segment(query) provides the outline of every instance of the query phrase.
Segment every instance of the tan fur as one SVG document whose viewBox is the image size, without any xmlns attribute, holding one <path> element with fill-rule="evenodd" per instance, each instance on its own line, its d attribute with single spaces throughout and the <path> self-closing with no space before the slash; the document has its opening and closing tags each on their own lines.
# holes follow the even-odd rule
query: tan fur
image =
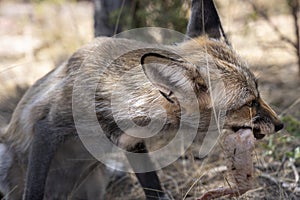
<svg viewBox="0 0 300 200">
<path fill-rule="evenodd" d="M 110 132 L 115 128 L 113 117 L 117 115 L 119 120 L 137 119 L 137 124 L 144 124 L 147 114 L 151 111 L 152 117 L 161 120 L 162 115 L 167 118 L 163 131 L 174 131 L 178 128 L 182 113 L 193 115 L 196 109 L 190 97 L 195 94 L 199 104 L 196 105 L 201 113 L 201 118 L 198 131 L 205 131 L 211 115 L 212 107 L 227 109 L 226 119 L 224 127 L 228 129 L 243 127 L 252 127 L 257 129 L 257 134 L 270 134 L 274 132 L 274 126 L 281 123 L 275 113 L 259 96 L 254 75 L 249 70 L 246 65 L 231 48 L 221 42 L 203 37 L 176 46 L 158 46 L 125 39 L 97 38 L 91 43 L 77 51 L 67 62 L 52 71 L 42 78 L 31 87 L 17 106 L 10 122 L 5 129 L 1 139 L 15 153 L 21 168 L 26 168 L 28 151 L 32 144 L 34 133 L 34 126 L 40 119 L 48 118 L 54 130 L 64 126 L 70 131 L 63 134 L 74 137 L 76 133 L 72 113 L 72 92 L 80 92 L 80 88 L 73 87 L 76 79 L 80 77 L 86 80 L 86 84 L 98 84 L 95 93 L 95 109 L 99 122 L 109 139 L 123 148 L 128 149 L 140 141 L 127 136 L 121 131 Z M 150 64 L 157 61 L 172 67 L 161 69 L 161 73 L 171 74 L 172 78 L 176 79 L 173 85 L 176 90 L 170 97 L 171 103 L 158 91 L 169 90 L 152 81 L 150 75 L 143 71 L 141 64 L 141 57 L 148 53 L 154 53 L 162 55 L 168 59 L 163 59 L 149 57 L 144 61 Z M 218 95 L 216 99 L 212 101 L 208 81 L 215 85 L 219 81 L 225 84 L 225 91 L 218 91 L 218 87 L 214 89 Z M 257 123 L 252 120 L 257 113 L 268 119 Z M 249 103 L 256 99 L 261 105 L 256 108 L 249 106 Z M 113 90 L 113 103 L 119 107 L 113 114 L 111 109 L 112 93 Z M 81 98 L 74 100 L 80 102 L 82 106 L 90 107 L 89 102 L 82 101 Z M 192 92 L 184 89 L 189 85 L 193 88 Z M 78 142 L 68 144 L 71 150 Z M 123 80 L 125 84 L 118 85 L 119 80 Z M 55 156 L 63 153 L 60 149 Z M 185 122 L 188 127 L 191 122 Z M 125 50 L 129 52 L 122 55 Z M 248 111 L 252 108 L 252 114 Z M 153 79 L 157 77 L 153 75 Z"/>
</svg>

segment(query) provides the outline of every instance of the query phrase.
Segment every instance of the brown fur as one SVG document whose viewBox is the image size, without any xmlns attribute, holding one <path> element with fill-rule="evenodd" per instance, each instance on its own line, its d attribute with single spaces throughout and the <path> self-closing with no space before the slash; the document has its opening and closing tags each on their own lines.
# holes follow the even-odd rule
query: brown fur
<svg viewBox="0 0 300 200">
<path fill-rule="evenodd" d="M 77 166 L 78 171 L 83 171 L 88 166 L 96 162 L 82 146 L 78 138 L 72 115 L 72 94 L 82 89 L 74 87 L 75 80 L 80 77 L 86 80 L 87 87 L 96 83 L 98 84 L 95 94 L 95 108 L 99 122 L 108 138 L 114 143 L 125 149 L 129 150 L 143 139 L 127 138 L 123 131 L 117 128 L 113 115 L 118 114 L 120 121 L 135 119 L 138 124 L 144 124 L 147 114 L 150 110 L 158 121 L 166 109 L 167 117 L 162 132 L 174 132 L 178 128 L 182 113 L 193 115 L 197 106 L 201 114 L 201 118 L 199 126 L 199 132 L 206 130 L 213 108 L 223 109 L 227 110 L 224 128 L 236 131 L 241 128 L 253 128 L 255 136 L 260 138 L 264 135 L 270 134 L 282 128 L 281 123 L 274 111 L 260 98 L 255 77 L 232 49 L 222 42 L 202 37 L 195 39 L 176 46 L 157 46 L 124 39 L 98 38 L 88 45 L 79 50 L 64 64 L 55 69 L 42 78 L 31 87 L 17 106 L 10 122 L 3 130 L 1 141 L 7 145 L 12 153 L 22 172 L 27 168 L 28 154 L 36 133 L 34 127 L 39 121 L 47 119 L 49 129 L 59 132 L 64 141 L 59 147 L 56 153 L 50 169 L 60 168 L 64 170 L 63 160 L 80 156 L 91 159 L 81 165 L 77 162 L 69 163 L 71 168 Z M 164 76 L 173 78 L 172 87 L 167 88 L 159 83 L 158 76 Z M 74 182 L 78 174 L 73 173 L 69 174 L 62 173 L 62 180 Z M 171 67 L 164 69 L 160 68 L 157 75 L 151 68 L 152 63 L 158 63 Z M 220 80 L 225 86 L 225 91 L 219 91 L 217 87 L 210 90 L 211 85 L 217 85 Z M 115 114 L 111 109 L 111 96 L 113 90 L 114 103 L 119 106 Z M 78 99 L 73 99 L 73 103 L 79 103 L 83 106 L 90 107 L 89 103 Z M 191 98 L 192 93 L 195 94 L 199 103 L 195 105 Z M 64 190 L 67 195 L 72 191 L 72 184 Z M 211 100 L 211 91 L 218 94 L 217 99 Z M 11 172 L 15 166 L 8 170 L 9 174 L 7 179 L 11 180 Z M 23 186 L 23 181 L 20 185 L 18 192 L 22 194 Z M 193 87 L 193 91 L 184 90 L 189 85 Z M 193 126 L 188 121 L 183 123 L 187 126 Z M 141 67 L 141 59 L 144 55 L 144 63 Z M 122 51 L 130 51 L 122 56 Z M 12 189 L 16 183 L 8 185 Z M 119 80 L 124 80 L 122 84 L 118 85 Z M 127 105 L 132 105 L 129 112 Z M 150 65 L 149 70 L 145 65 Z M 76 154 L 70 153 L 74 150 Z M 19 176 L 24 178 L 25 174 Z M 104 67 L 109 64 L 108 68 Z"/>
</svg>

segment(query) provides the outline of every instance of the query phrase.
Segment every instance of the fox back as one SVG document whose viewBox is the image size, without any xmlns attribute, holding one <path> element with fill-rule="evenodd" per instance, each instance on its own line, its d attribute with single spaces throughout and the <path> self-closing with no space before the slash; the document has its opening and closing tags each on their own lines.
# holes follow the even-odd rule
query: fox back
<svg viewBox="0 0 300 200">
<path fill-rule="evenodd" d="M 74 87 L 74 81 L 79 77 L 87 82 L 84 87 L 96 86 L 94 104 L 99 122 L 103 124 L 106 135 L 118 145 L 121 131 L 117 130 L 115 116 L 118 121 L 134 120 L 136 124 L 142 125 L 147 123 L 147 114 L 151 111 L 153 119 L 164 120 L 159 118 L 166 112 L 168 117 L 164 128 L 178 128 L 181 112 L 193 112 L 195 105 L 190 96 L 196 95 L 200 112 L 204 113 L 201 118 L 206 119 L 205 113 L 212 110 L 212 105 L 226 109 L 228 113 L 225 127 L 236 128 L 245 126 L 256 127 L 258 134 L 268 134 L 273 133 L 280 122 L 274 113 L 260 97 L 255 77 L 249 70 L 246 65 L 236 54 L 232 49 L 221 42 L 202 37 L 174 47 L 170 46 L 157 46 L 124 39 L 98 38 L 90 44 L 79 50 L 65 63 L 52 71 L 33 85 L 21 101 L 15 111 L 11 121 L 6 130 L 6 141 L 22 152 L 26 152 L 32 141 L 34 123 L 48 116 L 55 127 L 67 127 L 69 132 L 77 132 L 73 122 L 72 103 L 72 95 L 74 91 L 84 89 L 79 87 Z M 218 99 L 212 101 L 208 83 L 208 79 L 212 83 L 219 81 L 224 84 L 224 91 L 218 91 Z M 77 102 L 88 108 L 92 102 L 81 101 L 85 98 L 73 99 L 73 104 Z M 200 128 L 205 130 L 205 123 L 199 124 Z M 112 110 L 112 105 L 117 105 L 117 110 Z M 191 87 L 188 95 L 186 87 Z M 186 104 L 180 103 L 183 97 Z"/>
</svg>

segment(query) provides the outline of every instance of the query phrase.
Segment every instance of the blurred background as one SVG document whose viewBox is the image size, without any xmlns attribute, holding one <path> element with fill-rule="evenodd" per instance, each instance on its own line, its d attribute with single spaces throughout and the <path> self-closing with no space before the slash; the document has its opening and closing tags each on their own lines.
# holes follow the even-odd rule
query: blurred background
<svg viewBox="0 0 300 200">
<path fill-rule="evenodd" d="M 103 0 L 87 1 L 65 0 L 0 0 L 0 95 L 2 99 L 11 98 L 9 106 L 0 102 L 0 111 L 2 120 L 6 120 L 10 117 L 13 106 L 27 88 L 39 78 L 64 61 L 77 49 L 84 44 L 92 40 L 94 36 L 110 36 L 125 30 L 139 27 L 154 26 L 172 29 L 184 33 L 188 22 L 190 0 L 125 0 Z M 285 129 L 275 135 L 266 138 L 258 142 L 255 154 L 256 178 L 255 188 L 240 199 L 300 199 L 299 175 L 300 171 L 300 48 L 300 21 L 299 0 L 271 0 L 267 1 L 259 0 L 215 0 L 225 31 L 233 47 L 248 63 L 253 72 L 258 76 L 259 84 L 262 95 L 280 116 L 285 124 Z M 199 168 L 201 162 L 192 156 L 188 155 L 185 161 L 180 160 L 160 173 L 165 188 L 171 192 L 176 199 L 200 197 L 203 192 L 226 184 L 221 156 L 216 149 L 205 162 L 209 171 L 205 172 Z M 128 175 L 116 183 L 112 183 L 108 189 L 107 199 L 139 199 L 143 197 L 143 193 L 133 176 Z"/>
</svg>

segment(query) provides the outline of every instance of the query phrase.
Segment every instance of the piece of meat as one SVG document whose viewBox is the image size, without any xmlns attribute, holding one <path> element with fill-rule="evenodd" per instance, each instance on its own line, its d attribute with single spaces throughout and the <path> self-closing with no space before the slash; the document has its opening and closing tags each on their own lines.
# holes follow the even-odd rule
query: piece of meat
<svg viewBox="0 0 300 200">
<path fill-rule="evenodd" d="M 252 188 L 253 178 L 253 168 L 252 153 L 254 149 L 255 145 L 255 139 L 251 129 L 240 129 L 237 133 L 230 130 L 225 130 L 222 143 L 226 162 L 228 176 L 227 178 L 229 186 L 225 188 L 219 188 L 211 190 L 205 193 L 199 200 L 207 200 L 217 198 L 228 195 L 231 197 L 234 196 L 238 196 L 243 194 Z"/>
</svg>

